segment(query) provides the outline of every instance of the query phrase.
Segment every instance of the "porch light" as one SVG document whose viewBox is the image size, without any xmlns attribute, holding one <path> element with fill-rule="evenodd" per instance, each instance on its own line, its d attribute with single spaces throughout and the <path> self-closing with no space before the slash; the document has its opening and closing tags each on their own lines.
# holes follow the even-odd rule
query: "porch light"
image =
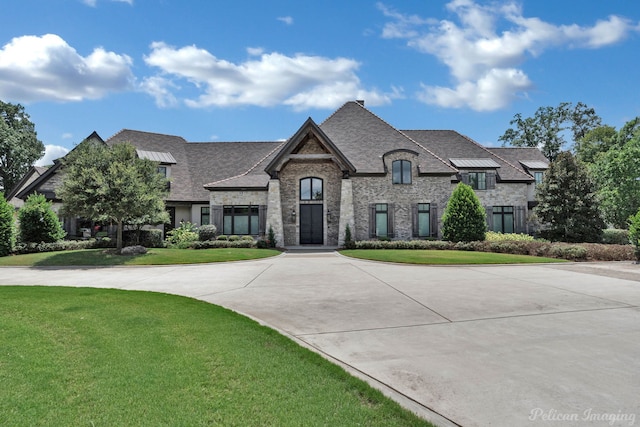
<svg viewBox="0 0 640 427">
<path fill-rule="evenodd" d="M 327 209 L 326 218 L 327 216 L 327 223 L 331 223 L 332 219 L 332 215 L 330 209 Z"/>
<path fill-rule="evenodd" d="M 295 209 L 296 208 L 292 209 L 291 214 L 291 220 L 294 224 L 296 220 L 296 213 Z"/>
</svg>

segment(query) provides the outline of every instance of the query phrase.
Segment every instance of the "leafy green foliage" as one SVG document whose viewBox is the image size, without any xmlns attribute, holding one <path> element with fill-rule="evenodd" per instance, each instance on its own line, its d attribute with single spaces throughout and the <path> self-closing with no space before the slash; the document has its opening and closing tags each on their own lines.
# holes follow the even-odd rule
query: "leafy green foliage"
<svg viewBox="0 0 640 427">
<path fill-rule="evenodd" d="M 277 244 L 277 240 L 275 237 L 275 233 L 272 227 L 273 226 L 269 226 L 267 238 L 267 241 L 269 248 L 275 248 Z"/>
<path fill-rule="evenodd" d="M 349 224 L 347 224 L 345 228 L 344 248 L 348 249 L 355 249 L 355 242 L 353 241 L 351 229 Z"/>
<path fill-rule="evenodd" d="M 624 245 L 630 243 L 629 238 L 629 231 L 625 229 L 617 229 L 609 228 L 604 230 L 603 229 L 602 242 L 604 244 L 611 244 Z"/>
<path fill-rule="evenodd" d="M 27 172 L 33 163 L 44 155 L 45 148 L 43 143 L 37 139 L 37 135 L 35 131 L 35 125 L 29 120 L 30 116 L 26 114 L 22 105 L 0 102 L 0 188 L 4 188 L 5 192 L 10 192 L 18 182 Z"/>
<path fill-rule="evenodd" d="M 477 241 L 484 240 L 487 229 L 486 222 L 486 213 L 473 189 L 470 186 L 463 183 L 459 183 L 454 190 L 448 202 L 443 215 L 443 239 L 455 242 L 462 241 Z"/>
<path fill-rule="evenodd" d="M 631 243 L 634 247 L 634 251 L 636 256 L 636 260 L 640 263 L 640 209 L 636 214 L 630 217 L 629 222 L 629 239 Z"/>
<path fill-rule="evenodd" d="M 601 209 L 605 220 L 616 227 L 621 228 L 626 228 L 628 218 L 637 212 L 640 207 L 640 161 L 640 118 L 636 118 L 625 125 L 617 134 L 608 150 L 597 155 L 591 167 L 594 179 L 598 187 L 601 201 Z"/>
<path fill-rule="evenodd" d="M 56 194 L 62 199 L 65 213 L 103 222 L 113 222 L 118 223 L 117 248 L 122 249 L 122 225 L 143 217 L 158 218 L 165 210 L 163 200 L 167 193 L 167 179 L 157 172 L 157 163 L 146 159 L 138 158 L 135 147 L 128 143 L 122 143 L 109 147 L 97 140 L 89 139 L 84 141 L 65 158 L 63 184 Z"/>
<path fill-rule="evenodd" d="M 211 225 L 202 225 L 198 228 L 197 233 L 198 231 L 198 237 L 200 241 L 204 241 L 213 240 L 216 238 L 217 232 L 217 228 L 215 225 L 209 224 Z"/>
<path fill-rule="evenodd" d="M 18 213 L 18 217 L 20 226 L 20 241 L 27 243 L 31 242 L 36 243 L 40 242 L 49 243 L 55 242 L 64 238 L 66 234 L 57 215 L 52 209 L 52 203 L 46 200 L 45 196 L 37 193 L 29 195 L 25 203 L 20 209 Z"/>
<path fill-rule="evenodd" d="M 170 248 L 174 248 L 185 249 L 190 247 L 192 243 L 198 241 L 198 234 L 195 225 L 190 222 L 181 221 L 180 226 L 172 230 L 167 233 L 166 242 Z"/>
<path fill-rule="evenodd" d="M 486 234 L 486 240 L 491 241 L 500 242 L 505 241 L 509 242 L 514 241 L 533 241 L 535 240 L 533 236 L 527 234 L 517 233 L 503 233 L 488 231 Z"/>
<path fill-rule="evenodd" d="M 564 137 L 565 131 L 570 131 L 574 142 L 581 140 L 589 131 L 600 126 L 601 118 L 597 116 L 594 109 L 587 107 L 583 102 L 578 102 L 575 106 L 568 102 L 564 102 L 555 107 L 540 107 L 533 117 L 525 118 L 518 112 L 510 122 L 510 126 L 515 124 L 515 128 L 509 128 L 498 140 L 503 142 L 503 145 L 510 145 L 522 147 L 541 147 L 543 153 L 551 162 L 560 153 L 567 142 Z"/>
<path fill-rule="evenodd" d="M 16 242 L 16 237 L 14 215 L 14 209 L 6 200 L 3 193 L 0 193 L 0 256 L 6 256 L 12 251 Z"/>
<path fill-rule="evenodd" d="M 595 187 L 585 166 L 581 163 L 569 152 L 563 152 L 558 155 L 555 161 L 551 163 L 543 182 L 537 187 L 536 196 L 539 203 L 535 209 L 535 213 L 547 227 L 541 234 L 547 239 L 569 242 L 600 242 L 604 223 L 600 215 L 599 206 L 595 191 Z"/>
</svg>

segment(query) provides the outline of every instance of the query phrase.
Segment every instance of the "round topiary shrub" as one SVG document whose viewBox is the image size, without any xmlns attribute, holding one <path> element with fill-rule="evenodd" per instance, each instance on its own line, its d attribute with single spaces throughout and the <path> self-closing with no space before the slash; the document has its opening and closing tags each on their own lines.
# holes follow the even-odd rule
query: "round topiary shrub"
<svg viewBox="0 0 640 427">
<path fill-rule="evenodd" d="M 66 234 L 56 213 L 52 210 L 52 206 L 51 202 L 47 201 L 44 195 L 35 193 L 29 196 L 23 206 L 18 213 L 18 217 L 20 225 L 20 235 L 21 241 L 26 243 L 31 242 L 38 243 L 42 242 L 47 243 L 55 242 L 63 239 Z"/>
<path fill-rule="evenodd" d="M 217 227 L 214 225 L 203 225 L 198 228 L 198 237 L 199 241 L 204 241 L 213 240 L 216 238 L 217 232 Z"/>
<path fill-rule="evenodd" d="M 485 240 L 486 230 L 486 213 L 473 189 L 470 186 L 463 183 L 459 183 L 454 190 L 448 202 L 443 215 L 443 238 L 448 241 L 457 242 L 461 241 L 468 242 Z"/>
</svg>

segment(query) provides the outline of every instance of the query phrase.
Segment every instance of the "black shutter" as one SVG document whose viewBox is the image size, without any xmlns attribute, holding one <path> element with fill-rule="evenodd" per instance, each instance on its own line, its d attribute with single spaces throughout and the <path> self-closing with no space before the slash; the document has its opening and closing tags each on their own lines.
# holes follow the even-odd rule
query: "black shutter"
<svg viewBox="0 0 640 427">
<path fill-rule="evenodd" d="M 460 174 L 462 183 L 469 185 L 469 173 L 467 172 L 461 172 Z"/>
<path fill-rule="evenodd" d="M 387 207 L 387 216 L 388 224 L 387 229 L 388 237 L 391 238 L 395 237 L 394 231 L 395 215 L 395 208 L 394 204 L 388 204 Z"/>
<path fill-rule="evenodd" d="M 419 220 L 418 205 L 413 203 L 412 208 L 412 237 L 415 237 L 414 238 L 419 236 Z"/>
<path fill-rule="evenodd" d="M 526 211 L 525 206 L 516 206 L 514 210 L 515 210 L 515 219 L 514 217 L 515 225 L 515 233 L 524 233 L 526 230 Z"/>
<path fill-rule="evenodd" d="M 494 172 L 487 172 L 486 177 L 487 182 L 486 183 L 486 190 L 495 189 L 496 183 L 496 173 Z"/>
<path fill-rule="evenodd" d="M 439 226 L 438 217 L 438 205 L 435 203 L 431 203 L 430 206 L 430 231 L 431 237 L 438 238 L 438 224 Z"/>
<path fill-rule="evenodd" d="M 376 236 L 376 209 L 375 204 L 370 204 L 369 207 L 369 237 L 371 238 L 375 238 Z"/>
<path fill-rule="evenodd" d="M 259 228 L 258 232 L 259 236 L 264 236 L 266 233 L 267 208 L 267 205 L 259 205 L 259 218 L 258 223 Z"/>
<path fill-rule="evenodd" d="M 491 206 L 485 206 L 486 215 L 486 219 L 488 230 L 489 231 L 493 231 L 493 207 Z"/>
<path fill-rule="evenodd" d="M 216 226 L 218 234 L 223 234 L 223 205 L 215 205 L 211 207 L 211 223 Z"/>
</svg>

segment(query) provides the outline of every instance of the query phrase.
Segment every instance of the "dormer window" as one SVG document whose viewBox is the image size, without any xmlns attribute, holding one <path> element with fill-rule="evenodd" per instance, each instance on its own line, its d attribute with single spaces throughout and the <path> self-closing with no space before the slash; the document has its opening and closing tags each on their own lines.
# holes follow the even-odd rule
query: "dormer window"
<svg viewBox="0 0 640 427">
<path fill-rule="evenodd" d="M 485 172 L 469 172 L 469 185 L 475 190 L 487 190 L 487 178 Z"/>
<path fill-rule="evenodd" d="M 168 167 L 166 166 L 158 166 L 157 170 L 159 174 L 163 176 L 165 178 L 167 178 L 168 174 Z"/>
<path fill-rule="evenodd" d="M 411 162 L 407 160 L 397 160 L 392 162 L 392 180 L 393 184 L 412 184 L 411 166 Z"/>
</svg>

